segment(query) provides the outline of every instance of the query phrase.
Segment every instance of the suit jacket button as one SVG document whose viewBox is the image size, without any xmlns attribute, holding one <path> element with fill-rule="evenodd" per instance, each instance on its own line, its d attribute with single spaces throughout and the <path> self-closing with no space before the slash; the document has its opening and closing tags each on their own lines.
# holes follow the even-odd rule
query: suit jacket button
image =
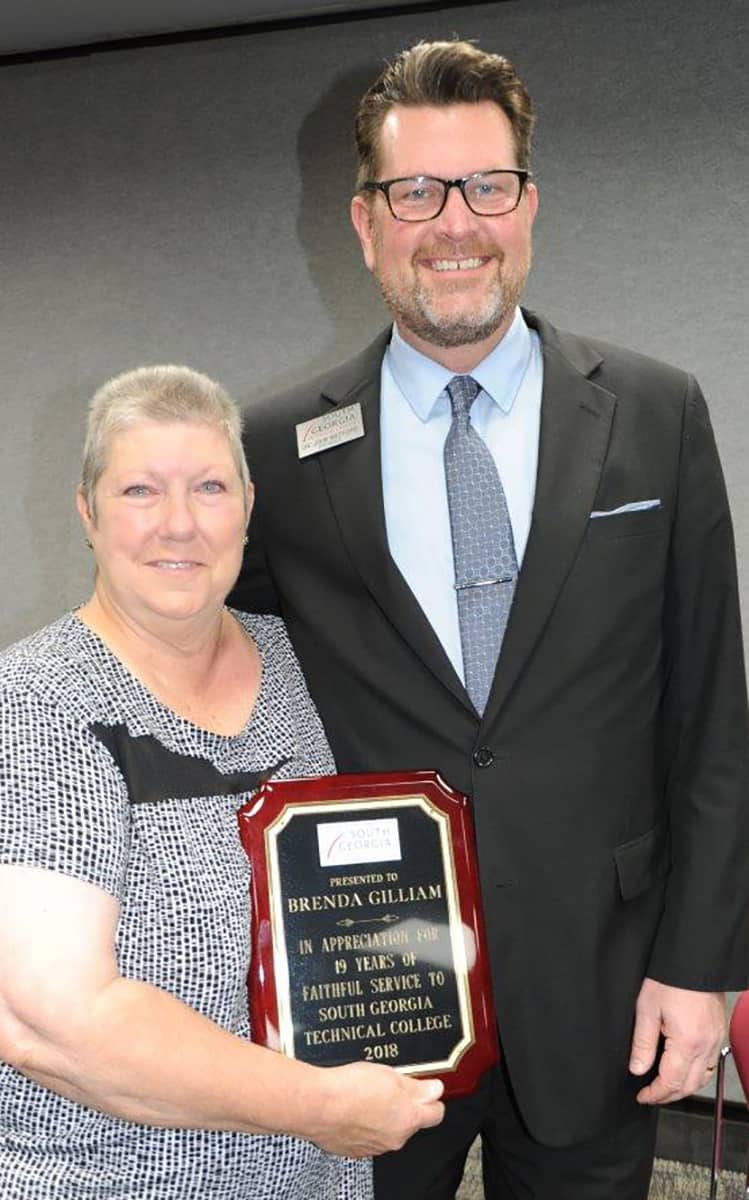
<svg viewBox="0 0 749 1200">
<path fill-rule="evenodd" d="M 491 749 L 487 747 L 480 747 L 473 753 L 473 760 L 475 765 L 480 768 L 485 768 L 490 766 L 494 761 L 494 755 Z"/>
</svg>

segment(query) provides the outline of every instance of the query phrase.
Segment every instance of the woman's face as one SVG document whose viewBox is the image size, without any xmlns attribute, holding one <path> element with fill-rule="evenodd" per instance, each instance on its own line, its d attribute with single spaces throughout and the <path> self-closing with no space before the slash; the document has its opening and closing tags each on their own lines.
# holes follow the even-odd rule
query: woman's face
<svg viewBox="0 0 749 1200">
<path fill-rule="evenodd" d="M 109 445 L 107 464 L 96 486 L 96 522 L 92 520 L 83 497 L 78 498 L 79 511 L 95 553 L 98 570 L 97 588 L 131 621 L 148 625 L 156 618 L 183 621 L 202 616 L 210 617 L 220 609 L 240 569 L 245 531 L 252 502 L 252 489 L 245 493 L 227 439 L 220 430 L 203 423 L 145 421 L 114 435 Z"/>
</svg>

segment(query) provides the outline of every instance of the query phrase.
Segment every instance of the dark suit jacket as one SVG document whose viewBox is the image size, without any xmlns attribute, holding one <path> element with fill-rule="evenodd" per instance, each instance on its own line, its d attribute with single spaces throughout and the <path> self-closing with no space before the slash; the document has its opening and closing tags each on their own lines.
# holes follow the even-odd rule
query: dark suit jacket
<svg viewBox="0 0 749 1200">
<path fill-rule="evenodd" d="M 240 607 L 282 612 L 331 742 L 340 771 L 436 768 L 455 788 L 472 795 L 496 1004 L 504 1052 L 522 1114 L 535 1138 L 556 1146 L 586 1139 L 612 1121 L 621 1101 L 639 1085 L 626 1071 L 635 1000 L 644 975 L 681 987 L 707 990 L 742 989 L 747 979 L 747 713 L 732 530 L 722 476 L 704 402 L 696 382 L 681 371 L 609 345 L 565 334 L 527 313 L 543 340 L 544 376 L 539 464 L 531 531 L 491 696 L 480 722 L 430 625 L 387 551 L 380 472 L 379 375 L 387 335 L 331 374 L 246 413 L 246 448 L 258 490 L 246 566 L 232 601 Z M 299 461 L 295 424 L 356 400 L 362 404 L 366 437 Z M 590 520 L 590 513 L 645 499 L 660 499 L 659 508 Z"/>
</svg>

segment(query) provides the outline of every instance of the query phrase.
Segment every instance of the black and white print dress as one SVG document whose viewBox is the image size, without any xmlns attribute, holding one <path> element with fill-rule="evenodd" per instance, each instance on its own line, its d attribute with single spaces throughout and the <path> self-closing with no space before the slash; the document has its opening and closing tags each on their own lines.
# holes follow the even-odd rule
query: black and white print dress
<svg viewBox="0 0 749 1200">
<path fill-rule="evenodd" d="M 282 623 L 277 617 L 236 614 L 255 641 L 264 664 L 260 692 L 251 720 L 238 736 L 224 736 L 200 729 L 162 705 L 73 613 L 0 654 L 0 863 L 37 866 L 94 884 L 120 900 L 116 950 L 121 974 L 165 989 L 225 1029 L 245 1039 L 249 1034 L 246 976 L 249 960 L 249 867 L 238 836 L 236 814 L 259 774 L 274 769 L 278 778 L 330 773 L 334 763 Z M 0 1195 L 3 1200 L 367 1200 L 371 1195 L 371 1162 L 333 1157 L 305 1141 L 288 1136 L 153 1128 L 102 1114 L 50 1092 L 0 1061 Z"/>
</svg>

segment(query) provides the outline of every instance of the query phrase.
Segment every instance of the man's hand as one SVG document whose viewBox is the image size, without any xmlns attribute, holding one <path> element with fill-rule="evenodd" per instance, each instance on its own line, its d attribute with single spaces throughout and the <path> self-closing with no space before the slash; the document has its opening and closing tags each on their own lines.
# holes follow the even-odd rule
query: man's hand
<svg viewBox="0 0 749 1200">
<path fill-rule="evenodd" d="M 655 1061 L 660 1035 L 665 1041 L 656 1079 L 638 1093 L 637 1100 L 644 1104 L 665 1104 L 692 1094 L 711 1080 L 725 1036 L 725 1002 L 723 994 L 694 991 L 670 986 L 646 978 L 639 992 L 629 1068 L 634 1075 L 644 1075 Z"/>
</svg>

